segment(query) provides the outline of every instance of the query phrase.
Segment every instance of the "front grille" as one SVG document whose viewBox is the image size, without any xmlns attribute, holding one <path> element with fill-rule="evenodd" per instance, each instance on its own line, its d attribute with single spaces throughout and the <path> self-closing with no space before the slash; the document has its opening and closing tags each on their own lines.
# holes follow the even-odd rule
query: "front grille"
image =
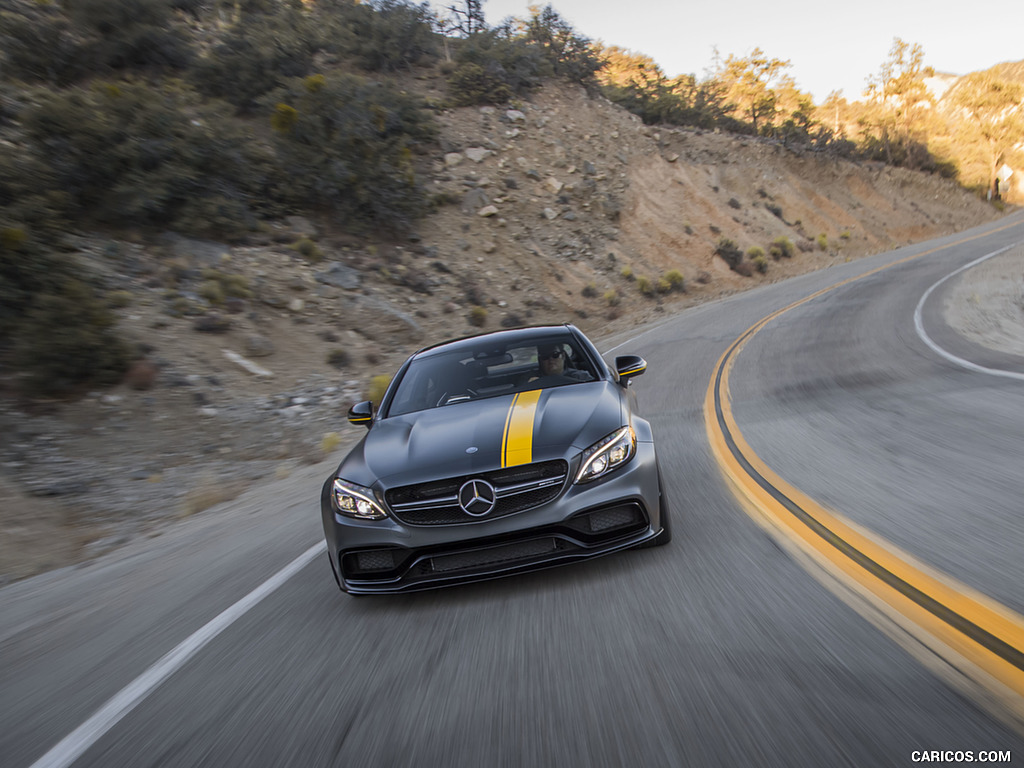
<svg viewBox="0 0 1024 768">
<path fill-rule="evenodd" d="M 549 502 L 558 496 L 568 475 L 568 464 L 563 459 L 531 464 L 390 489 L 385 494 L 385 500 L 392 514 L 402 522 L 413 525 L 447 525 L 472 522 L 481 519 L 491 519 L 525 511 Z M 485 518 L 473 517 L 464 512 L 458 503 L 458 492 L 464 483 L 475 478 L 487 480 L 495 488 L 497 499 L 495 507 Z"/>
</svg>

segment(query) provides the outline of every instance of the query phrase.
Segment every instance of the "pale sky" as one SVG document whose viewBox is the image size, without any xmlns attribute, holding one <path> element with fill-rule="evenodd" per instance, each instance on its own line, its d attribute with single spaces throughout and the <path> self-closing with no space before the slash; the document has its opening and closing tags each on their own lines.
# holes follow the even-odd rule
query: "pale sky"
<svg viewBox="0 0 1024 768">
<path fill-rule="evenodd" d="M 846 3 L 817 0 L 698 0 L 674 3 L 663 0 L 552 0 L 553 8 L 582 35 L 653 57 L 668 77 L 691 73 L 701 79 L 712 64 L 716 46 L 723 58 L 730 54 L 745 56 L 758 46 L 770 57 L 791 61 L 790 76 L 820 104 L 832 90 L 841 90 L 848 101 L 860 100 L 867 78 L 878 73 L 896 37 L 924 47 L 924 64 L 940 72 L 961 75 L 1003 62 L 1024 60 L 1024 0 L 856 0 Z M 526 0 L 484 0 L 483 9 L 488 25 L 494 25 L 508 15 L 526 17 L 530 3 Z"/>
</svg>

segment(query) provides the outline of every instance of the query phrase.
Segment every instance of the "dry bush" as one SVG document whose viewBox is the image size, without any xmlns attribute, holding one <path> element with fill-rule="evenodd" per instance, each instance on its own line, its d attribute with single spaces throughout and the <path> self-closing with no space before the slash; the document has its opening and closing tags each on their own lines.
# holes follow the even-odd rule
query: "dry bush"
<svg viewBox="0 0 1024 768">
<path fill-rule="evenodd" d="M 235 498 L 244 490 L 244 485 L 238 481 L 223 481 L 208 473 L 200 477 L 197 484 L 187 492 L 182 500 L 180 513 L 182 517 L 188 517 Z"/>
</svg>

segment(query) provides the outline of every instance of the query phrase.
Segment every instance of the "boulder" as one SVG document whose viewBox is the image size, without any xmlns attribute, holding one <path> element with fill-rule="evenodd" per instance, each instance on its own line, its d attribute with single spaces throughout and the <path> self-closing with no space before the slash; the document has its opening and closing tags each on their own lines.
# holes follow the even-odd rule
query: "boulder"
<svg viewBox="0 0 1024 768">
<path fill-rule="evenodd" d="M 466 149 L 464 153 L 466 157 L 476 163 L 480 163 L 489 156 L 493 154 L 491 150 L 480 147 L 475 147 Z"/>
<path fill-rule="evenodd" d="M 325 271 L 316 273 L 315 278 L 318 282 L 329 285 L 348 290 L 353 290 L 359 288 L 361 283 L 361 277 L 358 271 L 339 262 L 331 262 Z"/>
</svg>

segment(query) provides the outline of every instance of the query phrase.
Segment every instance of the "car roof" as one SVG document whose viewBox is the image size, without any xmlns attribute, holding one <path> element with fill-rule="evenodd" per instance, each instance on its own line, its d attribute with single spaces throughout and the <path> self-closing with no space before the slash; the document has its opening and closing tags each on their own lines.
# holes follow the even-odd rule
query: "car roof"
<svg viewBox="0 0 1024 768">
<path fill-rule="evenodd" d="M 546 339 L 563 339 L 567 336 L 577 336 L 581 334 L 573 325 L 568 324 L 549 326 L 531 326 L 491 332 L 450 340 L 426 347 L 413 354 L 412 358 L 433 356 L 433 354 L 443 352 L 475 351 L 484 345 L 492 344 L 496 347 L 507 348 L 523 341 L 537 342 Z"/>
</svg>

